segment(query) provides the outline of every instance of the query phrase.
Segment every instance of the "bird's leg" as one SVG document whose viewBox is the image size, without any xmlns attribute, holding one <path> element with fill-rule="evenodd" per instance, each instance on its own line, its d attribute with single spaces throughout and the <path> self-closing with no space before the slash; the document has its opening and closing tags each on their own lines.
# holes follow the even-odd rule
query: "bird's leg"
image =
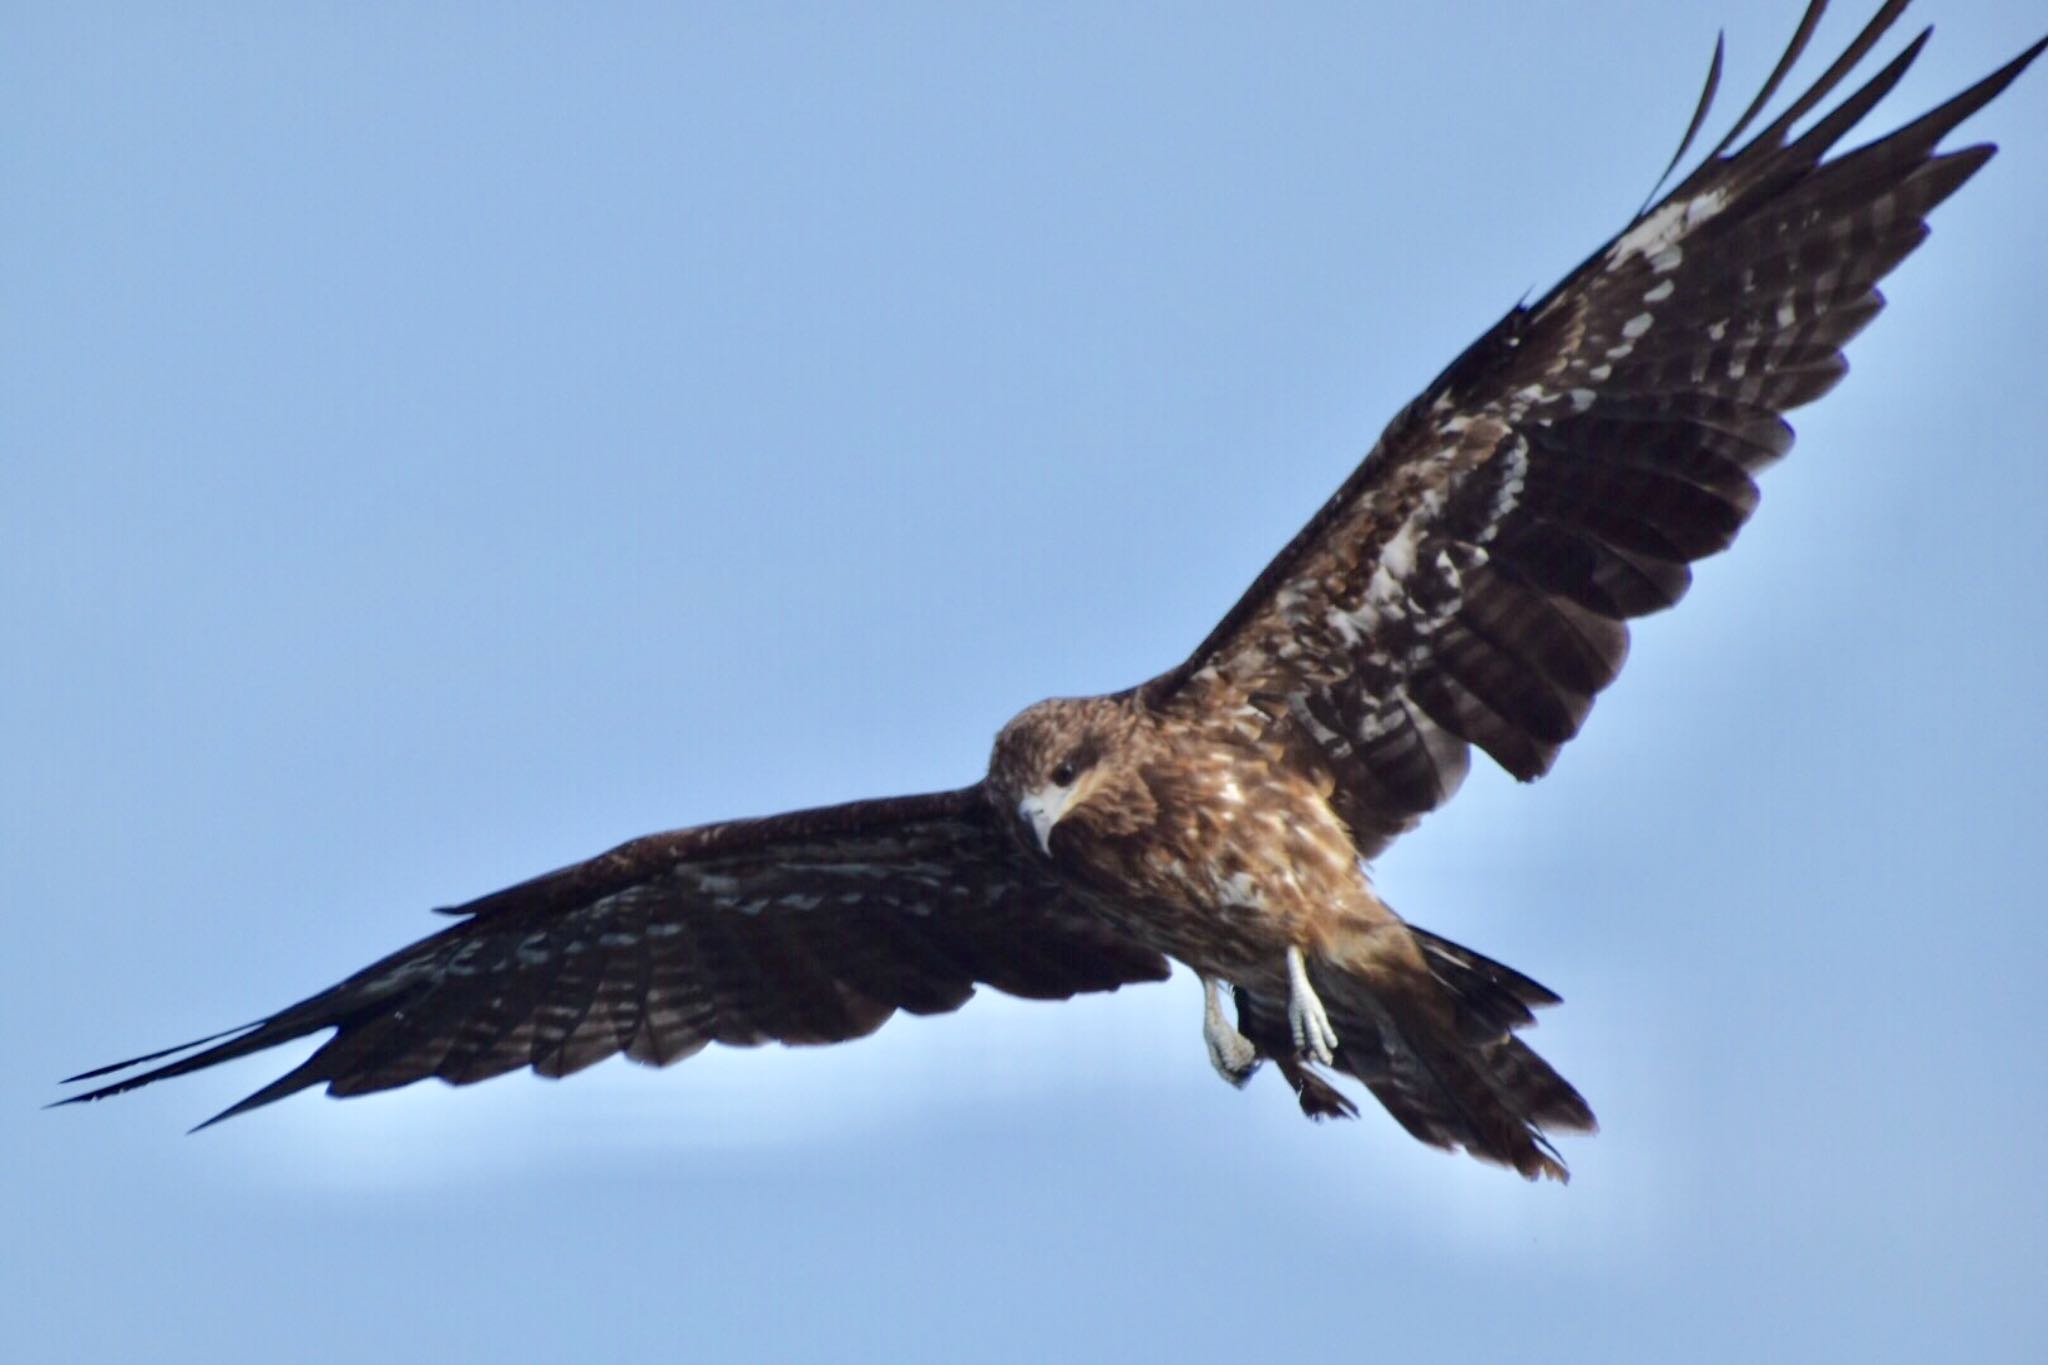
<svg viewBox="0 0 2048 1365">
<path fill-rule="evenodd" d="M 1334 1063 L 1334 1051 L 1339 1042 L 1326 1013 L 1309 980 L 1304 956 L 1299 946 L 1291 946 L 1287 950 L 1286 961 L 1289 983 L 1288 1016 L 1292 1037 L 1298 1051 L 1314 1061 L 1326 1065 Z"/>
<path fill-rule="evenodd" d="M 1218 980 L 1205 975 L 1201 978 L 1204 991 L 1204 1012 L 1203 1035 L 1212 1065 L 1221 1077 L 1235 1087 L 1243 1087 L 1260 1065 L 1260 1058 L 1255 1046 L 1224 1017 Z"/>
</svg>

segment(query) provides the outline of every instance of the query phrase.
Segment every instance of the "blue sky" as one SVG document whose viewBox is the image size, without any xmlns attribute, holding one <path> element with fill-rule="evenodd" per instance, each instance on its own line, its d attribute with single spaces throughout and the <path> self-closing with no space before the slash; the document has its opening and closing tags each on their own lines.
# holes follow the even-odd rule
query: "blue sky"
<svg viewBox="0 0 2048 1365">
<path fill-rule="evenodd" d="M 1635 658 L 1549 780 L 1524 790 L 1489 769 L 1378 865 L 1380 888 L 1411 918 L 1523 968 L 1567 996 L 1534 1039 L 1594 1102 L 1603 1134 L 1565 1144 L 1575 1183 L 1541 1188 L 1413 1144 L 1385 1117 L 1311 1128 L 1270 1074 L 1235 1094 L 1208 1071 L 1189 979 L 1055 1007 L 990 998 L 838 1050 L 711 1052 L 666 1073 L 613 1062 L 576 1078 L 287 1103 L 192 1139 L 182 1131 L 292 1063 L 284 1052 L 82 1111 L 38 1112 L 60 1074 L 261 1015 L 433 927 L 424 913 L 660 827 L 973 780 L 1002 719 L 1039 696 L 1118 688 L 1181 657 L 1346 472 L 1391 412 L 1482 327 L 1624 223 L 1682 130 L 1718 25 L 1732 42 L 1724 118 L 1756 88 L 1798 16 L 1793 0 L 1659 7 L 1594 2 L 1535 6 L 875 6 L 10 6 L 0 21 L 0 705 L 8 755 L 0 812 L 10 945 L 2 955 L 0 1352 L 18 1360 L 542 1359 L 592 1355 L 870 1359 L 1354 1354 L 1554 1360 L 2038 1359 L 2047 1348 L 2041 850 L 2044 652 L 2048 70 L 1965 126 L 2007 150 L 1944 210 L 1835 395 L 1809 411 L 1742 544 L 1636 636 Z M 1929 1 L 1941 32 L 1879 123 L 1914 115 L 2039 37 L 2038 5 Z M 1850 5 L 1819 36 L 1829 58 L 1863 17 Z"/>
</svg>

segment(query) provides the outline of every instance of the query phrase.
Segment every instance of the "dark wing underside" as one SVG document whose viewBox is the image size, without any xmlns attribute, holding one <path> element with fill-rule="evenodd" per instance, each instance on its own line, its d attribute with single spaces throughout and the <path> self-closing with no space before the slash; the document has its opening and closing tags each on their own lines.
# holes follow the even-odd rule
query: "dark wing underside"
<svg viewBox="0 0 2048 1365">
<path fill-rule="evenodd" d="M 332 1028 L 335 1035 L 304 1063 L 209 1123 L 323 1083 L 337 1096 L 387 1089 L 431 1076 L 463 1085 L 523 1067 L 560 1077 L 617 1053 L 658 1066 L 689 1056 L 707 1044 L 827 1043 L 870 1034 L 898 1009 L 924 1015 L 957 1009 L 981 982 L 1017 996 L 1054 999 L 1167 976 L 1167 961 L 1118 937 L 1071 903 L 1042 872 L 1015 855 L 993 824 L 979 787 L 935 795 L 865 802 L 656 835 L 451 910 L 461 921 L 383 959 L 333 987 L 246 1028 L 71 1078 L 93 1079 L 210 1043 L 211 1047 L 63 1101 L 91 1101 Z"/>
<path fill-rule="evenodd" d="M 1545 773 L 1624 661 L 1628 620 L 1675 604 L 1690 585 L 1690 563 L 1728 547 L 1758 501 L 1754 475 L 1788 451 L 1793 433 L 1780 414 L 1825 394 L 1846 372 L 1841 349 L 1882 307 L 1877 283 L 1926 237 L 1925 216 L 1992 156 L 1989 145 L 1937 153 L 1937 142 L 2013 80 L 2042 44 L 1915 122 L 1859 150 L 1826 160 L 1831 150 L 1903 76 L 1927 34 L 1796 137 L 1793 127 L 1834 91 L 1895 20 L 1904 2 L 1888 3 L 1815 85 L 1738 151 L 1727 150 L 1757 115 L 1803 47 L 1823 6 L 1816 0 L 1765 90 L 1702 164 L 1541 300 L 1508 313 L 1401 412 L 1360 466 L 1184 664 L 1141 689 L 1149 704 L 1290 748 L 1331 775 L 1335 801 L 1368 857 L 1456 791 L 1474 743 L 1524 781 Z"/>
</svg>

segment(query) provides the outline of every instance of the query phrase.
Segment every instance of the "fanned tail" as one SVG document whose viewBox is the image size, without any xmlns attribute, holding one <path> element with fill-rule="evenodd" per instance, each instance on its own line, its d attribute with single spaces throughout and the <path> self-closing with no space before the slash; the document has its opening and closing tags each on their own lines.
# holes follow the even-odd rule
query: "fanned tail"
<svg viewBox="0 0 2048 1365">
<path fill-rule="evenodd" d="M 1429 969 L 1426 976 L 1398 970 L 1373 972 L 1370 977 L 1326 969 L 1314 979 L 1341 1039 L 1336 1066 L 1364 1081 L 1395 1118 L 1417 1139 L 1513 1168 L 1526 1178 L 1568 1179 L 1568 1170 L 1546 1133 L 1596 1130 L 1594 1115 L 1582 1095 L 1513 1032 L 1534 1022 L 1531 1009 L 1558 1001 L 1554 994 L 1508 967 L 1424 931 L 1411 931 Z"/>
<path fill-rule="evenodd" d="M 1310 960 L 1310 977 L 1341 1041 L 1335 1053 L 1334 1069 L 1359 1079 L 1410 1134 L 1426 1143 L 1510 1167 L 1526 1178 L 1569 1179 L 1566 1166 L 1547 1134 L 1596 1131 L 1596 1119 L 1581 1094 L 1514 1033 L 1534 1022 L 1533 1009 L 1560 1002 L 1554 993 L 1515 970 L 1429 932 L 1404 926 L 1416 952 L 1356 967 L 1324 959 Z M 1292 1047 L 1284 1001 L 1240 990 L 1238 994 L 1239 1027 L 1261 1050 L 1279 1060 L 1306 1113 L 1319 1119 L 1351 1108 Z"/>
</svg>

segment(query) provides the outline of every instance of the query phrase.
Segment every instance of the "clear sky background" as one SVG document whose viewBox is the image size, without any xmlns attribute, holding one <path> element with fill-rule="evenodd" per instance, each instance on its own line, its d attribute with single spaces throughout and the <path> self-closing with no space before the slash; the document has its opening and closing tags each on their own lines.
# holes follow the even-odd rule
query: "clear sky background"
<svg viewBox="0 0 2048 1365">
<path fill-rule="evenodd" d="M 1125 686 L 1180 659 L 1347 471 L 1394 409 L 1516 298 L 1546 285 L 1627 220 L 1684 127 L 1718 25 L 1731 37 L 1724 121 L 1760 83 L 1797 18 L 1797 0 L 1586 4 L 1121 6 L 9 5 L 0 19 L 0 689 L 5 950 L 0 950 L 0 1354 L 12 1360 L 944 1359 L 2040 1360 L 2048 1351 L 2042 860 L 2048 481 L 2048 68 L 1964 128 L 2007 148 L 1948 208 L 1766 493 L 1753 526 L 1676 612 L 1639 627 L 1634 660 L 1549 780 L 1525 790 L 1488 769 L 1377 868 L 1382 889 L 1409 917 L 1523 968 L 1567 996 L 1534 1039 L 1594 1102 L 1605 1131 L 1563 1144 L 1575 1182 L 1545 1187 L 1413 1144 L 1384 1114 L 1312 1128 L 1270 1071 L 1236 1094 L 1209 1072 L 1190 978 L 1055 1007 L 994 998 L 836 1050 L 714 1051 L 662 1074 L 614 1061 L 574 1079 L 290 1102 L 190 1139 L 182 1131 L 293 1063 L 299 1048 L 87 1109 L 39 1112 L 63 1073 L 256 1017 L 433 928 L 425 913 L 657 828 L 974 780 L 999 723 L 1037 697 Z M 1889 128 L 1990 70 L 2043 30 L 2039 3 L 1926 2 L 1942 31 L 1879 121 Z M 1864 16 L 1850 4 L 1821 30 L 1828 59 Z"/>
</svg>

